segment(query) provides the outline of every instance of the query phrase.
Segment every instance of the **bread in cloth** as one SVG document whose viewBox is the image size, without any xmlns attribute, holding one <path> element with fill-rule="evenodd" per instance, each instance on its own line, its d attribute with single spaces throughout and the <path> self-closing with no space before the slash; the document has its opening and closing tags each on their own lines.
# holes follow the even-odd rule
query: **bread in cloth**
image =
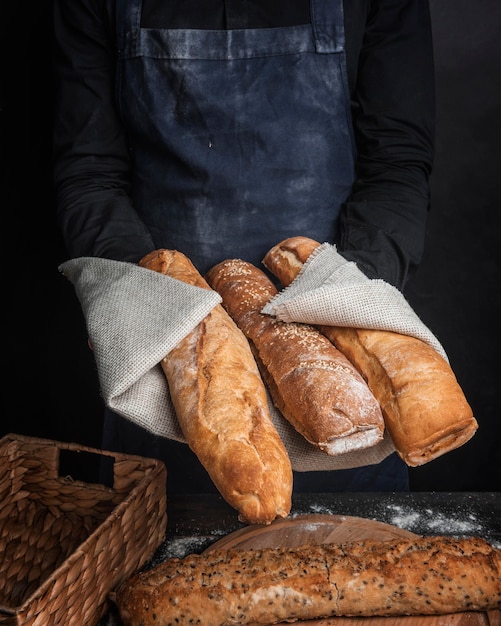
<svg viewBox="0 0 501 626">
<path fill-rule="evenodd" d="M 266 390 L 246 338 L 221 305 L 217 305 L 205 319 L 162 360 L 161 365 L 167 379 L 170 393 L 179 423 L 188 444 L 195 453 L 224 499 L 238 511 L 241 521 L 251 524 L 267 524 L 279 517 L 286 517 L 291 509 L 292 469 L 288 454 L 271 420 Z M 198 287 L 211 289 L 188 258 L 178 251 L 161 249 L 152 252 L 140 261 L 140 265 Z"/>
<path fill-rule="evenodd" d="M 309 325 L 282 322 L 260 312 L 263 307 L 278 291 L 264 271 L 241 259 L 229 259 L 214 266 L 206 275 L 208 283 L 222 296 L 223 305 L 247 337 L 275 405 L 296 430 L 310 443 L 328 454 L 334 455 L 370 447 L 382 440 L 384 429 L 384 422 L 380 407 L 364 380 L 345 356 L 316 329 Z"/>
<path fill-rule="evenodd" d="M 355 366 L 366 381 L 381 407 L 385 423 L 396 450 L 406 464 L 413 467 L 422 465 L 465 444 L 476 432 L 478 424 L 450 365 L 439 353 L 426 343 L 414 337 L 389 331 L 332 326 L 319 326 L 320 330 Z M 320 244 L 306 237 L 294 237 L 281 242 L 268 251 L 262 263 L 277 277 L 284 287 L 288 286 L 299 273 L 305 262 Z"/>
<path fill-rule="evenodd" d="M 196 624 L 207 626 L 267 625 L 284 621 L 291 622 L 333 616 L 365 616 L 437 615 L 465 611 L 489 610 L 501 607 L 501 553 L 482 538 L 422 537 L 395 539 L 385 541 L 369 540 L 341 544 L 305 545 L 295 548 L 277 548 L 216 550 L 199 555 L 193 554 L 183 558 L 172 558 L 150 570 L 133 576 L 118 589 L 115 598 L 124 626 L 176 626 Z"/>
</svg>

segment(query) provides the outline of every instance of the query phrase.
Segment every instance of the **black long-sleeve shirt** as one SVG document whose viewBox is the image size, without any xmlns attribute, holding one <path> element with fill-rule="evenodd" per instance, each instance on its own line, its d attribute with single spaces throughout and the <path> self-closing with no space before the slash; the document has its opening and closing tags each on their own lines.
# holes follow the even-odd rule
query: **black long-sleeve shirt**
<svg viewBox="0 0 501 626">
<path fill-rule="evenodd" d="M 355 261 L 369 277 L 381 277 L 402 289 L 409 274 L 420 262 L 424 244 L 426 219 L 429 207 L 429 179 L 433 158 L 434 114 L 433 54 L 428 0 L 345 0 L 345 23 L 348 76 L 357 149 L 356 178 L 352 192 L 341 212 L 337 245 L 345 257 Z M 58 85 L 54 138 L 55 176 L 59 220 L 69 256 L 96 256 L 135 262 L 153 248 L 152 239 L 130 201 L 130 163 L 125 132 L 115 107 L 114 94 L 115 55 L 114 0 L 55 0 L 55 72 Z M 178 0 L 143 0 L 141 27 L 225 29 L 287 26 L 309 22 L 309 0 L 275 0 L 271 3 L 260 0 Z"/>
</svg>

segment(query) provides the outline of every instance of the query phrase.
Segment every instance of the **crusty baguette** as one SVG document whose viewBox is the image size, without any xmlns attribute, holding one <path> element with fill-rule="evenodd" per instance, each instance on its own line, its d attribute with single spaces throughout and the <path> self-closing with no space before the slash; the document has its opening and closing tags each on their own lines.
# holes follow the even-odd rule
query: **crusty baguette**
<svg viewBox="0 0 501 626">
<path fill-rule="evenodd" d="M 241 521 L 252 524 L 268 524 L 277 517 L 286 517 L 290 511 L 292 488 L 292 469 L 288 454 L 271 420 L 265 387 L 246 338 L 221 305 L 217 305 L 205 319 L 162 360 L 161 365 L 167 379 L 172 400 L 180 426 L 190 447 L 197 456 L 225 500 L 238 511 Z M 140 265 L 193 285 L 209 290 L 209 286 L 187 257 L 178 251 L 156 250 L 142 259 Z"/>
<path fill-rule="evenodd" d="M 476 420 L 452 369 L 445 359 L 426 343 L 416 338 L 394 332 L 333 326 L 318 327 L 356 367 L 365 379 L 381 406 L 386 426 L 399 455 L 410 467 L 420 466 L 464 444 L 473 436 L 478 427 Z M 297 276 L 306 260 L 320 244 L 305 237 L 295 237 L 283 241 L 269 250 L 262 262 L 286 287 Z"/>
<path fill-rule="evenodd" d="M 231 258 L 216 265 L 207 274 L 208 283 L 222 296 L 223 305 L 248 338 L 264 379 L 274 403 L 284 416 L 306 440 L 328 454 L 334 455 L 373 446 L 383 438 L 384 423 L 380 407 L 363 379 L 352 365 L 319 331 L 308 325 L 280 322 L 260 312 L 263 306 L 277 291 L 270 279 L 258 268 L 247 262 Z"/>
<path fill-rule="evenodd" d="M 199 555 L 193 554 L 183 558 L 172 558 L 150 570 L 132 577 L 119 588 L 115 597 L 124 626 L 146 626 L 202 624 L 208 626 L 265 625 L 334 616 L 368 616 L 436 615 L 466 611 L 492 610 L 501 607 L 501 552 L 481 538 L 455 539 L 449 536 L 397 539 L 385 541 L 367 540 L 342 544 L 304 545 L 297 548 L 266 548 L 251 550 L 218 550 Z"/>
</svg>

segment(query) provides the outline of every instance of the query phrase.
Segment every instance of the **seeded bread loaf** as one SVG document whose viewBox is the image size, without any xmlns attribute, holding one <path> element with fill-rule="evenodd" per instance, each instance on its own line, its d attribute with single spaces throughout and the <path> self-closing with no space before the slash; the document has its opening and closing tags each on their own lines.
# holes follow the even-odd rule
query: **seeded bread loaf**
<svg viewBox="0 0 501 626">
<path fill-rule="evenodd" d="M 322 332 L 353 364 L 365 379 L 381 407 L 388 432 L 399 455 L 410 466 L 420 466 L 466 443 L 476 432 L 478 425 L 462 390 L 448 362 L 430 346 L 417 338 L 388 331 L 331 326 L 318 326 Z M 304 263 L 320 243 L 305 237 L 295 237 L 283 241 L 275 246 L 266 254 L 263 263 L 279 280 L 284 286 L 288 286 L 299 273 Z"/>
<path fill-rule="evenodd" d="M 220 304 L 162 360 L 161 365 L 167 379 L 172 400 L 180 426 L 189 446 L 195 453 L 225 500 L 238 511 L 241 520 L 250 524 L 268 524 L 277 517 L 286 517 L 290 511 L 292 488 L 292 469 L 288 454 L 271 420 L 265 387 L 246 338 Z M 140 265 L 198 287 L 211 289 L 186 256 L 177 251 L 157 250 L 142 258 Z"/>
<path fill-rule="evenodd" d="M 172 558 L 150 570 L 132 577 L 118 589 L 116 600 L 124 626 L 158 626 L 198 624 L 205 626 L 224 626 L 265 625 L 334 616 L 381 616 L 434 615 L 501 608 L 501 552 L 481 538 L 456 539 L 451 537 L 436 536 L 383 541 L 371 540 L 342 544 L 306 545 L 296 548 L 267 548 L 252 550 L 221 550 L 180 558 Z"/>
<path fill-rule="evenodd" d="M 222 296 L 223 305 L 247 337 L 275 405 L 298 432 L 310 443 L 332 456 L 373 446 L 383 438 L 384 424 L 380 407 L 363 379 L 350 362 L 316 329 L 306 324 L 284 323 L 260 312 L 263 307 L 278 291 L 263 271 L 249 263 L 238 259 L 222 261 L 210 270 L 206 277 L 209 284 Z"/>
</svg>

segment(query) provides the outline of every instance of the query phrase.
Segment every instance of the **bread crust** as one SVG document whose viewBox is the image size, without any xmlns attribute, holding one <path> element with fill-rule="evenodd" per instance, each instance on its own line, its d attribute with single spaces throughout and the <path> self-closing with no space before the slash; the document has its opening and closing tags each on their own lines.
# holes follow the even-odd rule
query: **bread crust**
<svg viewBox="0 0 501 626">
<path fill-rule="evenodd" d="M 267 548 L 252 550 L 221 550 L 169 560 L 151 570 L 132 577 L 121 586 L 115 597 L 125 626 L 140 624 L 144 626 L 199 624 L 210 626 L 267 625 L 283 621 L 291 622 L 333 616 L 379 616 L 436 615 L 466 611 L 492 610 L 501 607 L 501 552 L 481 538 L 457 538 L 438 536 L 381 541 L 367 540 L 342 544 L 306 545 L 295 548 Z"/>
<path fill-rule="evenodd" d="M 370 447 L 383 439 L 384 423 L 380 407 L 363 379 L 350 362 L 316 329 L 307 324 L 284 323 L 260 312 L 263 307 L 278 291 L 263 271 L 249 263 L 238 259 L 228 259 L 211 268 L 206 277 L 208 282 L 223 297 L 223 305 L 247 337 L 274 402 L 283 415 L 306 440 L 326 453 L 333 455 Z"/>
<path fill-rule="evenodd" d="M 246 338 L 221 305 L 217 305 L 205 319 L 162 360 L 161 367 L 167 379 L 172 400 L 180 426 L 189 446 L 197 456 L 225 500 L 238 511 L 240 520 L 250 524 L 268 524 L 278 517 L 286 517 L 291 510 L 292 470 L 288 454 L 271 420 L 265 387 Z M 140 265 L 198 287 L 211 289 L 188 258 L 180 252 L 171 250 L 156 250 L 142 259 Z"/>
<path fill-rule="evenodd" d="M 388 331 L 329 326 L 318 326 L 321 331 L 353 364 L 365 379 L 381 407 L 386 427 L 401 458 L 411 467 L 420 466 L 466 443 L 476 432 L 478 425 L 455 375 L 447 361 L 430 346 L 417 338 Z M 281 242 L 269 250 L 262 262 L 286 287 L 297 276 L 306 260 L 320 244 L 306 237 L 294 237 Z"/>
</svg>

